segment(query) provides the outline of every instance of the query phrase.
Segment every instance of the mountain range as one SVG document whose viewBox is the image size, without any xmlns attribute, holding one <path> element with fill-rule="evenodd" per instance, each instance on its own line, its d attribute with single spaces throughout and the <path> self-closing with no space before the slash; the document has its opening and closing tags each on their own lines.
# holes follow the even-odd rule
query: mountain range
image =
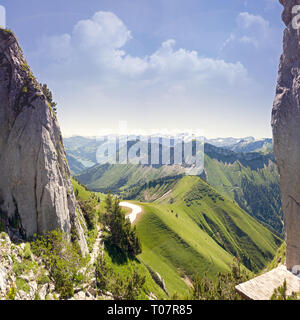
<svg viewBox="0 0 300 320">
<path fill-rule="evenodd" d="M 227 145 L 223 147 L 218 147 L 208 143 L 204 144 L 204 171 L 201 177 L 222 194 L 236 201 L 239 206 L 279 236 L 283 238 L 283 217 L 282 213 L 279 183 L 279 178 L 272 150 L 272 143 L 271 139 L 256 140 L 252 138 L 240 139 L 238 143 L 232 144 L 233 138 L 223 139 L 223 145 L 227 140 Z M 105 192 L 109 190 L 126 198 L 137 199 L 144 201 L 154 201 L 163 191 L 168 192 L 168 178 L 180 178 L 185 174 L 183 166 L 177 165 L 159 165 L 153 166 L 128 164 L 124 165 L 114 164 L 95 164 L 88 168 L 83 165 L 96 163 L 96 152 L 98 144 L 96 140 L 80 137 L 65 139 L 67 156 L 72 172 L 76 174 L 76 178 L 90 189 L 94 191 Z M 142 192 L 143 188 L 146 188 L 149 182 L 155 192 Z M 239 149 L 245 150 L 242 152 L 235 151 Z M 219 138 L 217 143 L 221 143 Z"/>
</svg>

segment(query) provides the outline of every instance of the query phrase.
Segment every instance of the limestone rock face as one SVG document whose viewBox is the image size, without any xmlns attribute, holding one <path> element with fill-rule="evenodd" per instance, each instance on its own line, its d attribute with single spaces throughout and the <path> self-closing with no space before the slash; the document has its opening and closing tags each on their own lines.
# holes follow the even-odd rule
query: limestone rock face
<svg viewBox="0 0 300 320">
<path fill-rule="evenodd" d="M 280 180 L 287 246 L 287 267 L 290 271 L 296 265 L 300 265 L 300 30 L 295 29 L 292 22 L 295 16 L 293 12 L 293 7 L 300 4 L 300 0 L 279 0 L 284 7 L 284 11 L 282 17 L 286 27 L 284 31 L 283 46 L 283 52 L 280 62 L 276 95 L 273 107 L 272 118 L 272 122 L 274 142 L 274 151 L 280 175 Z"/>
<path fill-rule="evenodd" d="M 60 129 L 56 116 L 27 64 L 20 47 L 14 35 L 8 31 L 0 29 L 0 223 L 10 230 L 14 231 L 24 238 L 28 238 L 35 234 L 41 234 L 46 231 L 60 229 L 70 236 L 71 234 L 76 235 L 83 253 L 87 253 L 87 246 L 83 230 L 85 226 L 77 203 L 74 195 Z"/>
</svg>

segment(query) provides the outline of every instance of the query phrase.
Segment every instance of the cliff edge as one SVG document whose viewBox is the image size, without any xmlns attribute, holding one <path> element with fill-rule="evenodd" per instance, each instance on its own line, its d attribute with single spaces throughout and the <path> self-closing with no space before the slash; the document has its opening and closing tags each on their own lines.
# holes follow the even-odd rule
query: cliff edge
<svg viewBox="0 0 300 320">
<path fill-rule="evenodd" d="M 68 236 L 76 237 L 84 254 L 88 251 L 84 233 L 85 224 L 74 195 L 60 129 L 56 116 L 42 91 L 41 87 L 33 75 L 25 59 L 22 51 L 14 34 L 8 30 L 0 29 L 0 222 L 5 230 L 9 232 L 10 236 L 25 239 L 31 238 L 35 234 L 41 234 L 46 231 L 57 229 L 64 231 Z"/>
<path fill-rule="evenodd" d="M 283 39 L 283 53 L 281 57 L 278 76 L 278 80 L 272 114 L 272 123 L 274 142 L 274 151 L 280 175 L 280 182 L 285 226 L 287 250 L 286 255 L 286 261 L 287 269 L 292 270 L 296 265 L 300 266 L 300 160 L 300 29 L 295 27 L 295 20 L 300 12 L 295 6 L 300 5 L 300 0 L 279 0 L 284 7 L 282 18 L 286 26 Z"/>
</svg>

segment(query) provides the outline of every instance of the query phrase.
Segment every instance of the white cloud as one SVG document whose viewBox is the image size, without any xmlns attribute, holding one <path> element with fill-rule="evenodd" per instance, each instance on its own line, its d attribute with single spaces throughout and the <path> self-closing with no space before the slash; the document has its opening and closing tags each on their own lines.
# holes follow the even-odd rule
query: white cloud
<svg viewBox="0 0 300 320">
<path fill-rule="evenodd" d="M 228 63 L 222 60 L 199 56 L 198 52 L 188 50 L 183 48 L 175 49 L 176 43 L 174 39 L 167 40 L 152 54 L 142 57 L 135 57 L 126 53 L 123 48 L 132 37 L 130 32 L 122 21 L 113 13 L 99 11 L 90 19 L 80 21 L 74 26 L 72 34 L 65 34 L 44 38 L 40 44 L 39 55 L 44 55 L 53 62 L 51 66 L 52 72 L 62 72 L 65 76 L 74 76 L 76 69 L 84 78 L 85 69 L 92 82 L 97 78 L 104 84 L 114 77 L 114 84 L 119 79 L 123 84 L 126 78 L 140 82 L 144 81 L 147 85 L 160 83 L 172 87 L 178 87 L 188 86 L 192 87 L 213 82 L 218 83 L 222 78 L 222 85 L 231 85 L 240 84 L 244 81 L 248 81 L 247 71 L 241 63 Z"/>
<path fill-rule="evenodd" d="M 64 106 L 65 118 L 63 124 L 68 128 L 80 126 L 89 113 L 89 126 L 99 126 L 98 119 L 99 106 L 102 106 L 107 118 L 116 116 L 134 119 L 142 124 L 147 118 L 151 121 L 162 121 L 176 115 L 171 110 L 177 108 L 176 120 L 181 122 L 185 119 L 187 126 L 190 122 L 189 116 L 195 123 L 213 121 L 200 116 L 202 107 L 208 118 L 207 109 L 211 110 L 211 114 L 215 114 L 220 106 L 237 104 L 242 105 L 249 100 L 249 88 L 254 88 L 255 84 L 249 77 L 247 70 L 241 62 L 228 62 L 222 59 L 203 56 L 198 51 L 177 47 L 175 39 L 167 39 L 155 50 L 144 56 L 135 56 L 126 52 L 126 47 L 133 36 L 124 23 L 112 12 L 98 12 L 90 19 L 82 20 L 77 23 L 70 34 L 57 35 L 42 39 L 35 61 L 39 61 L 40 77 L 49 84 L 54 93 L 54 98 Z M 76 116 L 71 115 L 73 108 L 77 108 Z M 179 115 L 184 109 L 184 118 Z M 143 113 L 139 113 L 143 105 Z M 150 114 L 157 114 L 154 118 Z M 212 111 L 214 105 L 216 112 Z"/>
<path fill-rule="evenodd" d="M 79 44 L 81 48 L 89 50 L 94 49 L 96 50 L 104 47 L 108 49 L 118 49 L 124 46 L 129 39 L 131 39 L 131 33 L 120 19 L 116 15 L 111 12 L 105 12 L 101 11 L 96 13 L 95 13 L 92 19 L 82 20 L 77 23 L 74 28 L 73 33 L 73 39 L 75 44 Z"/>
<path fill-rule="evenodd" d="M 258 27 L 262 30 L 265 36 L 267 36 L 269 28 L 269 21 L 265 20 L 262 16 L 258 15 L 254 15 L 247 12 L 243 12 L 238 15 L 237 20 L 238 26 L 245 29 L 249 29 L 253 27 L 255 28 Z"/>
<path fill-rule="evenodd" d="M 256 47 L 260 46 L 259 45 L 259 44 L 258 40 L 254 37 L 242 36 L 243 37 L 239 38 L 239 42 L 246 44 L 251 44 L 255 46 Z"/>
<path fill-rule="evenodd" d="M 235 31 L 230 34 L 230 35 L 223 43 L 220 50 L 224 50 L 229 44 L 236 43 L 244 45 L 249 45 L 253 46 L 257 49 L 264 46 L 268 42 L 270 35 L 270 23 L 260 15 L 254 15 L 250 13 L 246 12 L 242 12 L 237 16 L 236 21 L 237 27 Z"/>
</svg>

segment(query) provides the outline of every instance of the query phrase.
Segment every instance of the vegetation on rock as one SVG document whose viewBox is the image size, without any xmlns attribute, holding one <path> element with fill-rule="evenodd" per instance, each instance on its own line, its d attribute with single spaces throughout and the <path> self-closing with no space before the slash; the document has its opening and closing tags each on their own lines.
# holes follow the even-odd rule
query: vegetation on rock
<svg viewBox="0 0 300 320">
<path fill-rule="evenodd" d="M 60 231 L 56 230 L 51 232 L 47 232 L 44 236 L 38 236 L 35 242 L 32 243 L 32 250 L 37 256 L 41 257 L 54 281 L 57 292 L 61 295 L 62 298 L 71 298 L 74 294 L 74 288 L 86 280 L 84 274 L 82 274 L 81 269 L 87 264 L 87 259 L 82 257 L 78 246 L 68 240 L 65 234 Z"/>
</svg>

